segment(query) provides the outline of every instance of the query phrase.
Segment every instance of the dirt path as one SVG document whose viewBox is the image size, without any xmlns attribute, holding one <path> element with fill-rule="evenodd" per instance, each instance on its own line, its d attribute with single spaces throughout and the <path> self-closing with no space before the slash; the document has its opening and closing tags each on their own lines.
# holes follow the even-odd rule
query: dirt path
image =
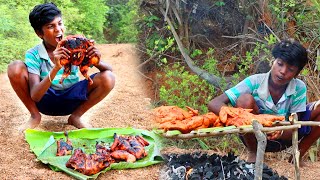
<svg viewBox="0 0 320 180">
<path fill-rule="evenodd" d="M 114 90 L 101 102 L 85 114 L 84 119 L 89 122 L 95 127 L 130 127 L 147 129 L 151 127 L 151 122 L 148 118 L 148 108 L 150 108 L 150 99 L 146 98 L 145 87 L 142 85 L 145 84 L 135 70 L 138 62 L 138 58 L 132 45 L 123 44 L 121 45 L 99 45 L 98 47 L 102 54 L 102 58 L 113 66 L 113 70 L 116 77 L 116 84 Z M 0 90 L 1 95 L 0 104 L 0 150 L 0 161 L 2 165 L 0 167 L 0 179 L 74 179 L 62 172 L 54 172 L 47 166 L 38 161 L 33 153 L 29 151 L 29 146 L 25 140 L 23 135 L 18 133 L 18 127 L 25 123 L 29 117 L 28 112 L 20 101 L 11 87 L 6 74 L 0 74 L 0 81 L 1 85 Z M 159 165 L 155 165 L 146 168 L 129 170 L 113 170 L 100 175 L 98 179 L 157 179 L 158 173 Z M 43 115 L 41 125 L 35 129 L 49 131 L 58 131 L 71 130 L 75 128 L 66 124 L 68 116 L 51 117 Z"/>
<path fill-rule="evenodd" d="M 138 62 L 138 58 L 134 50 L 133 46 L 125 44 L 123 45 L 99 45 L 98 47 L 102 54 L 102 58 L 113 66 L 116 77 L 116 86 L 109 96 L 84 115 L 85 119 L 95 127 L 132 127 L 137 128 L 148 129 L 153 125 L 149 116 L 150 100 L 146 96 L 147 92 L 144 86 L 145 82 L 140 77 L 135 70 Z M 18 127 L 23 124 L 28 120 L 29 116 L 26 109 L 17 97 L 11 87 L 6 74 L 0 74 L 0 92 L 1 96 L 0 101 L 0 150 L 0 160 L 1 164 L 0 169 L 0 179 L 22 179 L 26 180 L 33 179 L 74 179 L 62 172 L 54 172 L 48 166 L 43 164 L 37 160 L 34 154 L 30 151 L 29 146 L 24 139 L 23 135 L 18 133 Z M 112 170 L 100 175 L 98 179 L 108 179 L 127 180 L 146 179 L 150 180 L 154 179 L 158 179 L 160 165 L 155 165 L 144 168 L 128 170 Z M 41 125 L 35 129 L 49 131 L 62 131 L 75 129 L 74 127 L 67 125 L 67 116 L 52 117 L 43 115 Z M 294 179 L 294 166 L 286 162 L 278 152 L 277 157 L 266 155 L 266 161 L 267 165 L 274 169 L 280 174 L 290 178 L 288 179 Z M 311 179 L 318 180 L 320 173 L 320 162 L 313 163 L 308 162 L 307 167 L 301 168 L 301 179 Z"/>
</svg>

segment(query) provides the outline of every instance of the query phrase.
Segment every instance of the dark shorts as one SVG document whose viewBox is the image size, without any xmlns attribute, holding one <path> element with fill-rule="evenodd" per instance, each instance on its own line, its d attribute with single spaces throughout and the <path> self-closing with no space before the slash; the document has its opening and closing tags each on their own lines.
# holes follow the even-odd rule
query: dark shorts
<svg viewBox="0 0 320 180">
<path fill-rule="evenodd" d="M 278 139 L 280 140 L 267 140 L 266 152 L 278 152 L 288 148 L 292 146 L 292 141 L 290 140 L 284 140 Z M 301 114 L 301 117 L 299 117 L 299 121 L 309 121 L 311 116 L 311 112 L 313 108 L 315 103 L 308 103 L 307 106 L 306 111 Z M 311 131 L 311 126 L 300 126 L 302 127 L 298 129 L 298 139 L 301 140 L 304 136 L 308 135 Z M 247 144 L 245 143 L 242 135 L 239 136 L 242 142 L 243 142 L 245 146 Z"/>
<path fill-rule="evenodd" d="M 72 114 L 73 111 L 80 106 L 83 102 L 87 100 L 88 90 L 87 92 L 88 86 L 88 80 L 84 80 L 80 81 L 69 88 L 65 90 L 54 90 L 54 89 L 50 87 L 46 93 L 39 102 L 35 103 L 40 112 L 47 115 L 56 116 L 62 116 Z M 94 74 L 90 76 L 93 80 Z"/>
</svg>

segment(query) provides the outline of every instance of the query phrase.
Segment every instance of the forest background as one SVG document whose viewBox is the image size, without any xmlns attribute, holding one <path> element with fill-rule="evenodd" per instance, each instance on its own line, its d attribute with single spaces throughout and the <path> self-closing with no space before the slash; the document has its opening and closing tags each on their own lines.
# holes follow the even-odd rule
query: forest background
<svg viewBox="0 0 320 180">
<path fill-rule="evenodd" d="M 36 4 L 47 2 L 53 2 L 61 9 L 67 30 L 66 34 L 82 34 L 100 44 L 117 43 L 134 43 L 136 48 L 140 53 L 141 64 L 137 68 L 138 72 L 143 76 L 152 88 L 152 100 L 154 107 L 162 105 L 176 105 L 181 107 L 190 106 L 203 113 L 207 112 L 207 103 L 214 97 L 251 74 L 264 72 L 268 71 L 272 62 L 271 50 L 274 44 L 282 39 L 293 38 L 299 41 L 308 49 L 310 61 L 299 76 L 308 86 L 308 101 L 320 99 L 319 79 L 320 61 L 320 2 L 316 0 L 185 0 L 70 0 L 39 1 L 0 0 L 0 72 L 5 72 L 8 63 L 16 59 L 24 59 L 24 55 L 27 50 L 40 42 L 29 23 L 28 18 L 29 13 Z M 236 146 L 240 145 L 239 140 L 233 135 L 214 142 L 210 139 L 196 140 L 187 142 L 171 142 L 180 147 L 191 147 L 206 149 L 230 149 L 237 152 Z M 317 161 L 319 141 L 310 151 L 310 160 Z"/>
</svg>

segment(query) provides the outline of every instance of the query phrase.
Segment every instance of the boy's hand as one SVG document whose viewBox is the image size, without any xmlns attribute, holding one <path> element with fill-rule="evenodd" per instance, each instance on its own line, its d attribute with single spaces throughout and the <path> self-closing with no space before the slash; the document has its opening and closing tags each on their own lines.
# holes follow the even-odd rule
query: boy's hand
<svg viewBox="0 0 320 180">
<path fill-rule="evenodd" d="M 59 68 L 59 70 L 62 66 L 60 62 L 62 59 L 66 59 L 70 58 L 69 54 L 71 53 L 69 50 L 63 47 L 58 47 L 53 51 L 54 61 L 55 66 Z"/>
<path fill-rule="evenodd" d="M 94 44 L 94 40 L 88 40 L 94 45 L 90 46 L 89 47 L 87 50 L 87 57 L 91 58 L 90 59 L 94 57 L 97 57 L 98 59 L 97 63 L 92 65 L 94 65 L 94 66 L 98 65 L 101 57 L 101 53 L 100 52 L 96 47 Z"/>
<path fill-rule="evenodd" d="M 267 133 L 267 139 L 270 140 L 274 140 L 278 139 L 282 136 L 283 132 L 284 131 L 273 131 L 275 132 Z"/>
</svg>

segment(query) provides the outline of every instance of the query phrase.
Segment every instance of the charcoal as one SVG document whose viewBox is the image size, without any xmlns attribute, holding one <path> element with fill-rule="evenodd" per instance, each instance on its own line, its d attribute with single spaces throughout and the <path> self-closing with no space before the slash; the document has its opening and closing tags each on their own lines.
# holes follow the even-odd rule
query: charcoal
<svg viewBox="0 0 320 180">
<path fill-rule="evenodd" d="M 180 167 L 175 168 L 177 169 L 173 168 L 172 169 L 173 174 L 175 174 L 179 179 L 183 179 L 186 175 L 186 168 L 184 166 L 180 166 Z"/>
<path fill-rule="evenodd" d="M 210 179 L 219 180 L 235 180 L 239 179 L 246 180 L 254 180 L 254 172 L 255 170 L 254 163 L 249 163 L 245 161 L 240 159 L 232 153 L 228 153 L 228 155 L 220 156 L 215 154 L 211 155 L 204 154 L 204 153 L 197 152 L 192 154 L 179 154 L 181 155 L 174 154 L 164 155 L 164 159 L 166 163 L 165 170 L 161 176 L 159 180 L 182 180 L 189 179 L 198 180 L 212 180 Z M 263 180 L 287 180 L 287 178 L 283 176 L 280 177 L 277 173 L 264 164 L 263 171 Z"/>
<path fill-rule="evenodd" d="M 210 180 L 214 178 L 214 176 L 213 172 L 209 171 L 207 171 L 204 176 L 203 179 L 206 180 Z"/>
</svg>

